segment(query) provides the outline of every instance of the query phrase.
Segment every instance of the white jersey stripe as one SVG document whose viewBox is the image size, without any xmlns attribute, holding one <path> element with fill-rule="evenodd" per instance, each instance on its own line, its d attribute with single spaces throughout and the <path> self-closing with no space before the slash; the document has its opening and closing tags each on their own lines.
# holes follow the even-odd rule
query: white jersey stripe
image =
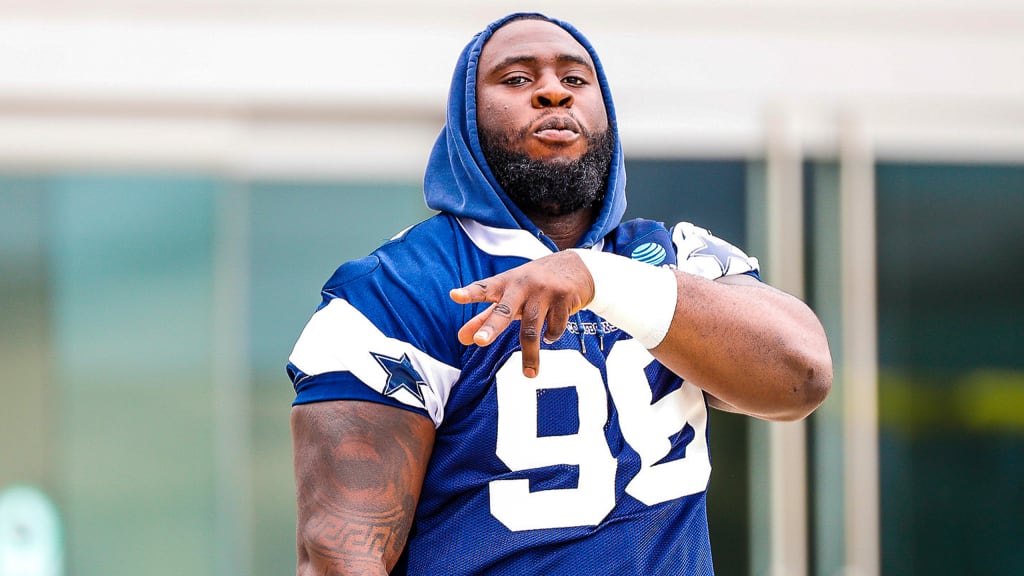
<svg viewBox="0 0 1024 576">
<path fill-rule="evenodd" d="M 426 383 L 421 388 L 424 398 L 422 403 L 410 392 L 400 388 L 390 397 L 410 406 L 425 409 L 437 428 L 443 420 L 445 407 L 451 388 L 458 379 L 461 371 L 438 360 L 407 342 L 386 336 L 360 312 L 344 299 L 336 298 L 314 314 L 302 332 L 289 359 L 294 366 L 309 376 L 333 372 L 349 372 L 370 388 L 383 395 L 389 375 L 370 352 L 398 359 L 405 355 Z"/>
<path fill-rule="evenodd" d="M 505 229 L 488 226 L 468 218 L 457 218 L 458 223 L 467 236 L 477 248 L 492 256 L 508 256 L 519 257 L 531 260 L 535 260 L 553 253 L 551 249 L 527 231 L 520 229 Z M 595 245 L 594 249 L 599 251 L 603 250 L 604 242 L 603 238 Z"/>
</svg>

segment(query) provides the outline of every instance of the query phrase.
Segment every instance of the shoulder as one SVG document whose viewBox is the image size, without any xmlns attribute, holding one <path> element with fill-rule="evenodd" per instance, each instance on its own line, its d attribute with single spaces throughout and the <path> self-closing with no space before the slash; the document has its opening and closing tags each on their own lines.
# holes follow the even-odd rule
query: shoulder
<svg viewBox="0 0 1024 576">
<path fill-rule="evenodd" d="M 289 358 L 288 372 L 296 389 L 296 405 L 332 400 L 360 400 L 386 404 L 428 415 L 437 425 L 442 421 L 447 392 L 458 377 L 461 346 L 457 339 L 458 306 L 447 296 L 453 272 L 449 270 L 452 249 L 444 250 L 445 242 L 451 242 L 450 225 L 444 218 L 435 217 L 412 227 L 388 241 L 368 256 L 342 264 L 322 289 L 322 302 L 301 333 Z"/>
<path fill-rule="evenodd" d="M 346 262 L 337 269 L 323 287 L 324 305 L 329 297 L 343 297 L 351 301 L 375 294 L 382 295 L 395 302 L 399 302 L 408 297 L 418 300 L 428 299 L 441 295 L 447 297 L 447 290 L 454 286 L 454 281 L 458 275 L 458 252 L 454 247 L 456 243 L 457 225 L 452 218 L 438 215 L 403 230 L 365 257 Z"/>
<path fill-rule="evenodd" d="M 710 279 L 716 279 L 727 275 L 747 274 L 759 279 L 759 265 L 756 258 L 749 256 L 736 246 L 714 235 L 708 230 L 688 222 L 680 222 L 668 229 L 662 222 L 643 219 L 634 219 L 622 223 L 607 237 L 604 250 L 657 266 L 673 266 L 683 271 Z"/>
<path fill-rule="evenodd" d="M 672 246 L 670 233 L 661 222 L 643 219 L 633 219 L 620 224 L 606 240 L 611 245 L 606 245 L 604 250 L 657 266 L 664 265 L 675 265 L 675 253 Z"/>
<path fill-rule="evenodd" d="M 448 291 L 459 285 L 458 251 L 454 248 L 457 224 L 450 218 L 439 215 L 406 229 L 365 257 L 347 262 L 338 268 L 323 287 L 320 311 L 336 300 L 344 301 L 342 308 L 357 314 L 387 337 L 401 339 L 446 360 L 453 360 L 458 354 L 459 346 L 454 336 L 462 313 L 458 305 L 449 298 Z M 451 334 L 453 338 L 444 338 L 442 334 Z"/>
<path fill-rule="evenodd" d="M 678 257 L 678 268 L 686 272 L 702 276 L 709 279 L 715 279 L 725 276 L 739 274 L 748 274 L 759 278 L 759 264 L 756 258 L 749 256 L 739 248 L 728 242 L 715 236 L 708 230 L 687 222 L 679 222 L 671 228 L 672 242 Z"/>
</svg>

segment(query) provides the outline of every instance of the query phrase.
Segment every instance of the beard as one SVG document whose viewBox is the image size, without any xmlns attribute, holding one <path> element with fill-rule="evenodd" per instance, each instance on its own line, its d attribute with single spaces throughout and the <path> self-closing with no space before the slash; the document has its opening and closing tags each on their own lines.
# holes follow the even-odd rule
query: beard
<svg viewBox="0 0 1024 576">
<path fill-rule="evenodd" d="M 508 134 L 480 131 L 481 148 L 485 158 L 499 184 L 509 197 L 527 214 L 542 214 L 550 216 L 562 216 L 599 203 L 603 201 L 614 150 L 614 136 L 610 127 L 603 132 L 595 135 L 585 131 L 581 132 L 587 141 L 587 150 L 580 158 L 569 161 L 547 161 L 534 159 L 512 149 L 513 138 Z M 526 137 L 528 129 L 523 129 L 517 135 L 519 142 Z"/>
</svg>

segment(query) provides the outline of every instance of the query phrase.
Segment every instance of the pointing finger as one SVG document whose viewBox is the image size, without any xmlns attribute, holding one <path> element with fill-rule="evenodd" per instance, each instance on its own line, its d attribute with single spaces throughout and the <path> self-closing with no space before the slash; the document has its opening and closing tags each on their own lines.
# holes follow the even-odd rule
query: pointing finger
<svg viewBox="0 0 1024 576">
<path fill-rule="evenodd" d="M 544 314 L 539 305 L 534 302 L 527 305 L 520 320 L 520 342 L 522 353 L 523 374 L 529 378 L 535 377 L 539 371 L 539 356 L 541 333 L 543 326 Z"/>
</svg>

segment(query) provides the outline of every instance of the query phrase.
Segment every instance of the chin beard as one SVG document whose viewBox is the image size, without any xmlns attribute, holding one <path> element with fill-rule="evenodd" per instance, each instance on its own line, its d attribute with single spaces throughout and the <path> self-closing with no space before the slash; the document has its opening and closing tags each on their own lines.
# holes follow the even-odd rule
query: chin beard
<svg viewBox="0 0 1024 576">
<path fill-rule="evenodd" d="M 614 137 L 610 127 L 602 133 L 595 135 L 583 133 L 588 142 L 587 152 L 578 159 L 569 161 L 547 161 L 532 159 L 528 155 L 512 151 L 509 138 L 480 132 L 482 151 L 496 179 L 508 196 L 526 213 L 553 216 L 562 216 L 599 203 L 603 200 L 611 163 L 614 152 Z"/>
</svg>

